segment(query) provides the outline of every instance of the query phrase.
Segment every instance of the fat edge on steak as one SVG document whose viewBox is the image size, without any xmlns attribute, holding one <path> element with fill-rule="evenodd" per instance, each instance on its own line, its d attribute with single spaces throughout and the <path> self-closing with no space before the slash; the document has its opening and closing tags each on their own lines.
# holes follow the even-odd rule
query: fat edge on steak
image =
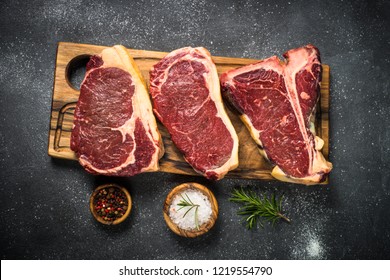
<svg viewBox="0 0 390 280">
<path fill-rule="evenodd" d="M 141 121 L 143 126 L 147 129 L 146 133 L 148 138 L 153 144 L 155 151 L 148 166 L 145 166 L 135 174 L 146 172 L 151 172 L 159 170 L 159 159 L 164 155 L 164 148 L 161 136 L 157 128 L 157 124 L 153 113 L 150 99 L 145 82 L 139 69 L 134 60 L 128 52 L 126 48 L 120 45 L 116 45 L 112 47 L 104 49 L 98 56 L 102 59 L 103 63 L 102 67 L 118 68 L 130 74 L 132 80 L 134 85 L 134 93 L 131 99 L 133 114 L 131 115 L 131 119 L 139 118 Z M 106 175 L 115 176 L 130 164 L 136 164 L 135 159 L 133 155 L 137 147 L 135 146 L 128 156 L 127 160 L 119 166 L 106 169 L 97 168 L 90 164 L 88 160 L 84 159 L 82 155 L 79 158 L 80 164 L 88 171 L 92 173 Z M 135 126 L 133 122 L 126 121 L 126 123 L 120 127 L 115 128 L 111 128 L 111 130 L 116 130 L 121 132 L 123 139 L 125 139 L 125 135 L 129 134 L 133 137 L 133 141 L 135 141 L 134 132 Z M 97 68 L 93 68 L 86 73 L 82 85 L 83 85 L 90 73 Z M 121 174 L 118 176 L 126 176 L 126 174 Z M 74 123 L 73 128 L 76 127 Z M 114 114 L 117 112 L 111 112 Z"/>
<path fill-rule="evenodd" d="M 228 158 L 222 165 L 213 167 L 213 168 L 201 171 L 194 166 L 194 162 L 191 162 L 184 154 L 184 159 L 192 166 L 194 170 L 209 179 L 218 180 L 222 179 L 229 171 L 235 169 L 238 165 L 238 137 L 232 124 L 225 110 L 221 95 L 219 79 L 215 65 L 208 50 L 202 47 L 193 48 L 189 47 L 185 47 L 171 52 L 150 70 L 150 93 L 152 97 L 154 111 L 159 120 L 167 127 L 164 117 L 157 108 L 157 97 L 162 92 L 161 88 L 168 78 L 170 69 L 178 63 L 185 61 L 201 63 L 204 67 L 206 71 L 203 75 L 206 87 L 209 93 L 209 97 L 216 107 L 217 113 L 212 117 L 219 118 L 222 122 L 233 142 L 232 148 Z M 211 139 L 215 143 L 212 145 L 217 146 L 222 144 L 218 142 L 218 139 Z M 168 129 L 170 134 L 175 133 L 174 129 Z M 176 146 L 183 152 L 179 146 L 175 143 Z M 179 58 L 174 58 L 179 55 Z M 173 59 L 173 61 L 168 60 Z"/>
<path fill-rule="evenodd" d="M 312 56 L 317 54 L 318 50 L 313 45 L 309 45 L 304 47 L 288 51 L 285 55 L 288 61 L 281 61 L 275 56 L 250 65 L 231 70 L 224 73 L 220 76 L 223 95 L 228 102 L 239 114 L 242 121 L 249 131 L 252 137 L 258 146 L 260 154 L 268 159 L 267 148 L 263 144 L 261 140 L 261 131 L 255 128 L 251 119 L 236 103 L 232 95 L 236 89 L 235 86 L 234 78 L 238 76 L 252 71 L 263 70 L 267 70 L 275 71 L 284 77 L 284 82 L 292 81 L 295 86 L 295 76 L 299 71 L 303 69 L 307 70 L 313 62 L 320 64 L 319 57 Z M 325 159 L 321 152 L 324 142 L 322 139 L 315 135 L 314 122 L 315 105 L 311 109 L 311 113 L 307 121 L 299 114 L 299 98 L 293 97 L 289 100 L 298 120 L 301 121 L 300 128 L 302 134 L 308 133 L 313 135 L 314 141 L 307 141 L 308 148 L 312 154 L 309 171 L 307 175 L 302 177 L 295 177 L 285 172 L 273 161 L 274 166 L 272 170 L 271 175 L 277 179 L 283 181 L 308 185 L 312 185 L 317 184 L 324 180 L 326 175 L 332 170 L 332 164 Z M 318 102 L 319 96 L 319 88 L 321 75 L 321 71 L 320 73 L 317 90 L 317 97 L 315 101 Z M 291 54 L 299 56 L 292 63 L 288 58 Z M 286 85 L 287 92 L 290 90 L 294 96 L 297 96 L 291 86 Z M 310 49 L 314 49 L 317 51 L 310 54 L 303 51 L 305 48 Z M 286 69 L 289 62 L 291 67 L 287 71 Z M 298 106 L 293 104 L 294 102 L 298 102 Z M 290 69 L 295 69 L 291 73 Z M 306 135 L 306 139 L 311 138 Z"/>
</svg>

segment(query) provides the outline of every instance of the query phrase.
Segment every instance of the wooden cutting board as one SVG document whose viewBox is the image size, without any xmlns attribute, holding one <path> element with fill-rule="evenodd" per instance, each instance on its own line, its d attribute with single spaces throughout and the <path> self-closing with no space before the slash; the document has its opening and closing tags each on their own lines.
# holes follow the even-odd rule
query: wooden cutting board
<svg viewBox="0 0 390 280">
<path fill-rule="evenodd" d="M 70 139 L 73 122 L 73 114 L 80 92 L 71 85 L 69 74 L 73 65 L 91 55 L 100 53 L 106 47 L 101 46 L 61 42 L 58 44 L 53 93 L 49 137 L 48 154 L 53 157 L 74 160 L 78 160 L 70 147 Z M 255 143 L 247 130 L 237 115 L 227 109 L 228 114 L 236 130 L 240 141 L 239 152 L 239 167 L 229 172 L 225 177 L 230 178 L 265 179 L 274 179 L 271 175 L 272 166 L 259 154 Z M 320 101 L 317 107 L 315 124 L 317 135 L 323 139 L 325 143 L 322 151 L 326 159 L 328 159 L 329 149 L 329 120 L 328 116 L 329 108 L 329 66 L 322 64 L 323 70 Z M 162 135 L 165 148 L 165 154 L 160 161 L 160 171 L 179 174 L 198 175 L 185 161 L 172 142 L 166 129 L 159 122 L 158 127 Z M 128 49 L 135 60 L 149 86 L 149 69 L 168 53 L 162 52 Z M 231 69 L 259 61 L 255 59 L 220 57 L 213 57 L 219 74 Z"/>
</svg>

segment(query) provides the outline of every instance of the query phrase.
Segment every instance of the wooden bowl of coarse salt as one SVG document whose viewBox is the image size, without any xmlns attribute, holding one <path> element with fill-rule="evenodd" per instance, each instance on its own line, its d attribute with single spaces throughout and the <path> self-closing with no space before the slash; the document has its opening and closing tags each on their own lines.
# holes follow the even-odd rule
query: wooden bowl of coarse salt
<svg viewBox="0 0 390 280">
<path fill-rule="evenodd" d="M 218 216 L 218 204 L 216 198 L 210 190 L 201 184 L 190 182 L 192 183 L 186 183 L 176 186 L 167 196 L 163 209 L 164 218 L 169 228 L 175 233 L 181 236 L 193 238 L 201 235 L 209 231 L 213 227 Z"/>
</svg>

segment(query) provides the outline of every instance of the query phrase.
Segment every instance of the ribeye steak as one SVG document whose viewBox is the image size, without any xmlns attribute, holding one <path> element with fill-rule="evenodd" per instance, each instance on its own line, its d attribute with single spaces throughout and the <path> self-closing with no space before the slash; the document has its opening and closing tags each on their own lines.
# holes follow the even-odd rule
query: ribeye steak
<svg viewBox="0 0 390 280">
<path fill-rule="evenodd" d="M 90 173 L 117 176 L 129 176 L 148 171 L 156 171 L 158 167 L 158 161 L 163 153 L 163 147 L 161 139 L 153 113 L 151 103 L 145 84 L 137 66 L 124 47 L 120 46 L 103 49 L 102 54 L 92 56 L 87 65 L 86 74 L 81 86 L 80 94 L 74 115 L 74 123 L 71 138 L 71 149 L 75 151 L 81 165 Z"/>
<path fill-rule="evenodd" d="M 154 112 L 170 134 L 172 140 L 176 146 L 183 154 L 186 161 L 199 173 L 210 179 L 216 180 L 220 179 L 230 170 L 238 167 L 238 137 L 224 108 L 221 95 L 218 75 L 214 64 L 208 51 L 203 48 L 193 48 L 187 47 L 171 52 L 150 70 L 150 92 L 153 102 Z"/>
<path fill-rule="evenodd" d="M 286 61 L 280 61 L 278 57 L 274 56 L 257 63 L 226 72 L 220 76 L 223 95 L 228 102 L 241 114 L 241 118 L 248 128 L 263 155 L 276 165 L 272 171 L 272 175 L 279 180 L 307 184 L 315 184 L 324 180 L 326 174 L 330 172 L 332 164 L 326 161 L 320 151 L 324 141 L 315 135 L 314 126 L 312 122 L 316 104 L 319 99 L 319 91 L 322 71 L 319 52 L 317 48 L 311 45 L 287 51 L 284 55 Z"/>
</svg>

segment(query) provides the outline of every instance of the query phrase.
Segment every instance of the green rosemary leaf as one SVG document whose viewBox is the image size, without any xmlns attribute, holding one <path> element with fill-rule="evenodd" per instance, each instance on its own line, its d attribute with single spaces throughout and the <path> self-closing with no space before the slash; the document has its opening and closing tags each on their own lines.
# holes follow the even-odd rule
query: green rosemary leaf
<svg viewBox="0 0 390 280">
<path fill-rule="evenodd" d="M 200 205 L 196 206 L 195 213 L 195 223 L 197 230 L 199 230 L 199 226 L 198 213 L 199 206 Z"/>
<path fill-rule="evenodd" d="M 182 194 L 180 194 L 181 198 L 182 198 L 177 205 L 181 207 L 176 211 L 179 211 L 184 208 L 187 207 L 189 207 L 185 213 L 184 212 L 183 218 L 193 209 L 195 208 L 195 225 L 198 230 L 200 230 L 199 229 L 198 210 L 199 206 L 198 204 L 194 204 L 186 193 L 185 195 L 187 198 L 188 199 L 184 198 Z"/>
<path fill-rule="evenodd" d="M 237 213 L 242 216 L 246 216 L 245 222 L 248 229 L 251 229 L 255 227 L 258 222 L 262 228 L 264 226 L 259 219 L 260 217 L 271 223 L 273 226 L 278 220 L 282 219 L 287 222 L 291 222 L 286 216 L 282 214 L 282 201 L 284 197 L 283 194 L 278 200 L 273 193 L 269 199 L 263 194 L 261 198 L 253 191 L 250 190 L 246 191 L 242 188 L 234 188 L 229 199 L 229 200 L 233 202 L 242 204 L 243 206 L 239 209 Z"/>
<path fill-rule="evenodd" d="M 185 213 L 183 216 L 183 219 L 187 214 L 187 213 L 191 211 L 195 206 L 191 206 Z"/>
<path fill-rule="evenodd" d="M 191 205 L 195 205 L 194 204 L 189 197 L 187 193 L 185 194 L 188 200 Z"/>
</svg>

